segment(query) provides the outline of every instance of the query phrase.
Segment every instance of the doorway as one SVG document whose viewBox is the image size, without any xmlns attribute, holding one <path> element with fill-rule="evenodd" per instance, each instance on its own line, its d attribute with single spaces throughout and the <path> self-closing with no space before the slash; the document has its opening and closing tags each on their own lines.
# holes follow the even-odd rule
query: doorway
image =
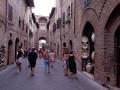
<svg viewBox="0 0 120 90">
<path fill-rule="evenodd" d="M 8 54 L 7 61 L 7 65 L 11 64 L 10 63 L 11 58 L 12 60 L 12 52 L 11 54 L 12 50 L 12 46 L 13 44 L 12 40 L 9 40 L 8 43 Z"/>
<path fill-rule="evenodd" d="M 120 87 L 120 26 L 119 26 L 116 31 L 115 36 L 115 53 L 116 57 L 115 55 L 116 59 L 116 67 L 117 73 L 116 71 L 117 77 L 116 81 L 117 79 L 116 85 L 117 83 L 117 87 Z"/>
<path fill-rule="evenodd" d="M 16 62 L 16 58 L 17 54 L 16 56 L 18 47 L 19 42 L 19 38 L 16 38 L 15 43 L 15 60 Z"/>
</svg>

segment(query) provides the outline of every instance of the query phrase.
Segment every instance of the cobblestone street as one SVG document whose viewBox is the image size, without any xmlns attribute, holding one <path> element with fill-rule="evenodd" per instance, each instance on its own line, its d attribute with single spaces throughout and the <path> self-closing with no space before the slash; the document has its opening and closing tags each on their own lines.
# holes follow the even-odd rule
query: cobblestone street
<svg viewBox="0 0 120 90">
<path fill-rule="evenodd" d="M 18 73 L 15 65 L 8 66 L 8 68 L 0 72 L 0 90 L 107 90 L 101 86 L 81 73 L 78 74 L 78 80 L 67 78 L 69 77 L 64 77 L 63 72 L 62 64 L 61 61 L 57 61 L 55 64 L 53 69 L 52 69 L 50 74 L 45 74 L 44 69 L 44 64 L 42 58 L 41 60 L 39 59 L 38 58 L 37 63 L 35 75 L 36 76 L 32 77 L 30 75 L 30 69 L 28 67 L 27 59 L 23 59 L 22 66 L 22 72 Z"/>
</svg>

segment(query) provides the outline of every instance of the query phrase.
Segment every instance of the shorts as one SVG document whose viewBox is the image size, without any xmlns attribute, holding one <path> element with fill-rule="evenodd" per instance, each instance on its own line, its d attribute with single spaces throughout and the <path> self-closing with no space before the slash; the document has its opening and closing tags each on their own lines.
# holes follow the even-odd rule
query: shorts
<svg viewBox="0 0 120 90">
<path fill-rule="evenodd" d="M 66 61 L 63 61 L 63 68 L 67 68 L 66 63 Z"/>
<path fill-rule="evenodd" d="M 18 58 L 16 61 L 16 65 L 19 66 L 20 66 L 22 61 L 22 57 Z"/>
<path fill-rule="evenodd" d="M 36 65 L 36 61 L 32 61 L 31 63 L 30 61 L 30 67 L 35 67 Z"/>
<path fill-rule="evenodd" d="M 21 62 L 17 61 L 16 64 L 17 66 L 21 66 Z"/>
</svg>

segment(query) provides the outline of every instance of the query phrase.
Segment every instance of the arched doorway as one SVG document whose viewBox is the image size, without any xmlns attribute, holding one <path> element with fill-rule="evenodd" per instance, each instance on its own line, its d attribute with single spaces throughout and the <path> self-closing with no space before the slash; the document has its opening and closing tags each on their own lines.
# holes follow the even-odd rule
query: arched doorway
<svg viewBox="0 0 120 90">
<path fill-rule="evenodd" d="M 47 45 L 46 38 L 44 37 L 40 37 L 39 40 L 39 48 L 42 48 L 43 45 Z"/>
<path fill-rule="evenodd" d="M 69 48 L 71 52 L 73 48 L 73 44 L 71 39 L 69 42 Z"/>
<path fill-rule="evenodd" d="M 67 46 L 65 42 L 63 44 L 63 48 L 65 48 Z"/>
<path fill-rule="evenodd" d="M 105 38 L 104 37 L 105 42 L 104 40 L 105 50 L 104 48 L 105 56 L 105 62 L 104 60 L 105 66 L 106 78 L 107 83 L 108 83 L 115 86 L 120 87 L 120 54 L 119 56 L 120 50 L 120 4 L 118 4 L 111 13 L 110 16 L 109 16 L 105 26 L 104 36 Z"/>
<path fill-rule="evenodd" d="M 94 32 L 95 34 L 94 29 L 91 23 L 89 22 L 88 21 L 85 25 L 82 35 L 82 71 L 87 71 L 86 67 L 88 64 L 92 64 L 90 65 L 94 64 L 94 55 L 93 57 L 94 49 L 94 37 L 95 39 L 94 34 L 95 36 Z M 88 72 L 94 74 L 94 69 L 93 67 L 91 71 Z"/>
<path fill-rule="evenodd" d="M 12 40 L 9 40 L 8 43 L 8 54 L 7 61 L 7 65 L 11 64 L 10 63 L 11 58 L 12 60 L 12 55 L 11 51 L 12 53 L 12 48 L 13 44 Z"/>
<path fill-rule="evenodd" d="M 15 59 L 16 61 L 16 56 L 18 48 L 19 42 L 19 38 L 16 38 L 15 43 Z"/>
<path fill-rule="evenodd" d="M 116 63 L 117 61 L 116 66 L 117 71 L 116 74 L 117 74 L 116 81 L 117 79 L 116 84 L 119 88 L 120 86 L 120 26 L 119 26 L 116 31 L 115 36 L 115 51 Z"/>
</svg>

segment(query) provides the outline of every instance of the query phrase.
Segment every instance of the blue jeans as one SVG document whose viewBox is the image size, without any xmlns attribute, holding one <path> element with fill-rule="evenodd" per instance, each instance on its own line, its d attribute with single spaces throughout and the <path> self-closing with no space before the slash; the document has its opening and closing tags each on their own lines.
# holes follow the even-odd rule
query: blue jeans
<svg viewBox="0 0 120 90">
<path fill-rule="evenodd" d="M 44 59 L 45 70 L 49 72 L 49 60 L 48 59 Z"/>
</svg>

